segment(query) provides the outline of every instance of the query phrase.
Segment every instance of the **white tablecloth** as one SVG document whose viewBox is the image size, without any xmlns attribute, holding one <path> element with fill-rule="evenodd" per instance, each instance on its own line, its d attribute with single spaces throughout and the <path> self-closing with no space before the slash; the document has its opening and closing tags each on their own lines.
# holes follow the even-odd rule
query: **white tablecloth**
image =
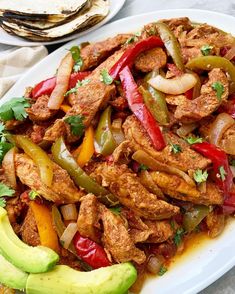
<svg viewBox="0 0 235 294">
<path fill-rule="evenodd" d="M 155 10 L 162 9 L 189 8 L 200 9 L 204 9 L 216 11 L 229 14 L 235 16 L 235 0 L 127 0 L 124 6 L 120 12 L 116 16 L 113 20 L 115 20 L 129 16 L 143 13 L 147 12 L 151 12 Z M 235 294 L 235 268 L 234 268 L 213 284 L 203 291 L 202 290 L 201 294 Z M 0 44 L 0 51 L 5 50 L 4 46 Z M 164 289 L 163 291 L 158 294 L 164 294 Z M 5 49 L 9 49 L 8 45 Z"/>
</svg>

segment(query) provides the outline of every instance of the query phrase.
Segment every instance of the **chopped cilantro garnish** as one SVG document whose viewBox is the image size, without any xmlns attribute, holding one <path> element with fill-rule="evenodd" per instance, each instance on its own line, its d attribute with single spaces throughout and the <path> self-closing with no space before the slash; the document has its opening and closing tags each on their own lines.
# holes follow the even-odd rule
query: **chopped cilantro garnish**
<svg viewBox="0 0 235 294">
<path fill-rule="evenodd" d="M 5 155 L 13 146 L 12 144 L 7 142 L 6 137 L 7 133 L 5 131 L 5 127 L 1 121 L 0 123 L 0 163 L 1 163 Z"/>
<path fill-rule="evenodd" d="M 6 205 L 6 200 L 3 198 L 1 197 L 10 197 L 14 196 L 15 192 L 16 191 L 12 189 L 3 183 L 0 183 L 0 207 L 5 207 Z"/>
<path fill-rule="evenodd" d="M 173 220 L 171 220 L 170 223 L 172 230 L 175 230 L 175 221 Z"/>
<path fill-rule="evenodd" d="M 224 92 L 224 87 L 222 83 L 220 82 L 214 82 L 211 86 L 214 91 L 216 91 L 216 95 L 219 101 L 221 101 L 222 95 Z"/>
<path fill-rule="evenodd" d="M 162 265 L 158 273 L 159 277 L 160 276 L 164 275 L 167 271 L 167 268 L 166 267 Z"/>
<path fill-rule="evenodd" d="M 171 142 L 170 146 L 171 144 L 171 152 L 173 152 L 175 154 L 182 152 L 182 150 L 181 146 L 177 144 L 172 144 Z"/>
<path fill-rule="evenodd" d="M 64 96 L 66 96 L 72 93 L 76 93 L 78 88 L 83 86 L 89 83 L 90 81 L 89 79 L 85 79 L 81 81 L 77 81 L 77 82 L 74 88 L 72 88 L 68 91 L 66 92 Z"/>
<path fill-rule="evenodd" d="M 75 46 L 71 47 L 70 51 L 72 55 L 72 57 L 75 63 L 73 68 L 75 72 L 77 72 L 82 69 L 81 68 L 83 64 L 83 60 L 80 54 L 80 47 L 78 46 Z"/>
<path fill-rule="evenodd" d="M 6 200 L 4 198 L 0 198 L 0 207 L 3 207 L 3 209 L 6 205 Z"/>
<path fill-rule="evenodd" d="M 207 45 L 205 45 L 201 47 L 201 51 L 204 56 L 208 56 L 210 53 L 213 47 L 214 46 Z"/>
<path fill-rule="evenodd" d="M 199 137 L 189 137 L 185 138 L 186 142 L 190 144 L 191 145 L 197 143 L 202 143 L 203 141 L 203 139 Z"/>
<path fill-rule="evenodd" d="M 84 117 L 80 115 L 73 115 L 75 116 L 70 116 L 65 119 L 65 123 L 66 121 L 70 126 L 71 131 L 73 135 L 77 136 L 81 136 L 83 133 L 85 127 L 83 123 L 83 121 Z"/>
<path fill-rule="evenodd" d="M 37 198 L 35 197 L 40 197 L 40 194 L 36 191 L 32 190 L 29 192 L 29 196 L 30 200 L 34 200 Z"/>
<path fill-rule="evenodd" d="M 135 34 L 128 39 L 125 43 L 125 44 L 129 44 L 134 42 L 139 40 L 138 39 L 138 38 L 141 34 L 141 32 L 136 32 Z"/>
<path fill-rule="evenodd" d="M 223 166 L 220 166 L 219 169 L 219 176 L 223 182 L 225 179 L 227 174 Z"/>
<path fill-rule="evenodd" d="M 100 75 L 100 80 L 107 85 L 108 85 L 112 84 L 113 80 L 113 79 L 109 74 L 107 70 L 108 69 L 102 69 Z"/>
<path fill-rule="evenodd" d="M 194 172 L 193 176 L 195 181 L 198 183 L 206 182 L 207 178 L 208 178 L 208 174 L 207 171 L 205 171 L 203 172 L 202 170 L 198 169 Z"/>
<path fill-rule="evenodd" d="M 179 230 L 178 228 L 174 237 L 174 242 L 177 247 L 181 244 L 183 235 L 184 235 L 184 230 L 183 228 L 179 228 Z"/>
<path fill-rule="evenodd" d="M 147 167 L 149 166 L 143 165 L 145 164 L 140 164 L 139 169 L 138 167 L 138 171 L 144 170 L 143 171 L 150 169 Z"/>
<path fill-rule="evenodd" d="M 108 209 L 113 212 L 115 215 L 119 215 L 121 211 L 121 207 L 113 207 Z"/>
<path fill-rule="evenodd" d="M 30 107 L 29 99 L 23 98 L 25 97 L 22 97 L 18 98 L 11 98 L 13 99 L 1 105 L 0 110 L 0 119 L 4 121 L 6 121 L 14 119 L 21 121 L 23 121 L 28 115 L 24 108 L 26 108 Z"/>
</svg>

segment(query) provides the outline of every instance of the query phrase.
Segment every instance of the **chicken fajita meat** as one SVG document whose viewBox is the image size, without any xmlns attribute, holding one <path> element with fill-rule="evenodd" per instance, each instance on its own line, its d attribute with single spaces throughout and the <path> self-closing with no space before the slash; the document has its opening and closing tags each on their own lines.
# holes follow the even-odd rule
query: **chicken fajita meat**
<svg viewBox="0 0 235 294">
<path fill-rule="evenodd" d="M 44 250 L 59 257 L 44 272 L 45 276 L 58 263 L 57 272 L 62 264 L 81 272 L 109 270 L 123 265 L 132 268 L 133 279 L 126 278 L 129 284 L 123 293 L 127 293 L 128 288 L 134 293 L 139 293 L 146 274 L 163 275 L 176 255 L 183 253 L 190 244 L 189 240 L 204 235 L 213 238 L 219 236 L 235 213 L 235 62 L 235 40 L 233 36 L 207 24 L 192 23 L 187 17 L 152 22 L 134 34 L 121 34 L 93 43 L 85 43 L 72 47 L 58 63 L 56 75 L 28 87 L 22 97 L 18 96 L 0 106 L 0 256 L 17 267 L 17 253 L 12 258 L 8 247 L 3 245 L 1 232 L 8 222 L 12 234 L 4 233 L 4 238 L 12 238 L 25 249 Z M 22 265 L 20 271 L 27 276 L 31 272 Z M 9 285 L 0 278 L 0 284 Z M 34 269 L 32 273 L 42 273 Z"/>
</svg>

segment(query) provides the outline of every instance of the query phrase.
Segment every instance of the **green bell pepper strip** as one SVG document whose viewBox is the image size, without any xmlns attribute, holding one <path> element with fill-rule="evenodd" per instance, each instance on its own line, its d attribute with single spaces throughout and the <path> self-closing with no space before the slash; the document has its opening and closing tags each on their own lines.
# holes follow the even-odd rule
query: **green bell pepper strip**
<svg viewBox="0 0 235 294">
<path fill-rule="evenodd" d="M 16 135 L 11 138 L 15 141 L 16 145 L 23 149 L 26 154 L 31 157 L 39 169 L 40 173 L 40 177 L 43 183 L 49 187 L 52 185 L 53 175 L 53 163 L 45 151 L 40 148 L 39 146 L 34 143 L 28 138 L 24 136 L 20 135 Z"/>
<path fill-rule="evenodd" d="M 52 208 L 52 218 L 53 224 L 57 233 L 57 234 L 59 237 L 60 238 L 64 232 L 66 228 L 66 227 L 63 221 L 59 210 L 56 206 L 57 205 L 53 205 Z M 85 262 L 78 256 L 74 246 L 71 242 L 67 250 L 77 257 L 80 265 L 83 270 L 86 271 L 91 271 L 92 269 L 92 267 Z M 62 242 L 61 245 L 63 246 Z"/>
<path fill-rule="evenodd" d="M 95 134 L 95 139 L 100 149 L 100 153 L 105 156 L 112 154 L 117 145 L 112 133 L 111 118 L 111 110 L 112 112 L 111 106 L 108 106 L 103 112 L 101 115 Z"/>
<path fill-rule="evenodd" d="M 215 56 L 200 56 L 202 57 L 197 57 L 190 60 L 186 65 L 186 67 L 194 71 L 197 70 L 211 70 L 215 68 L 219 68 L 225 71 L 229 74 L 231 80 L 230 85 L 230 92 L 233 93 L 235 92 L 235 66 L 227 59 L 223 57 Z"/>
<path fill-rule="evenodd" d="M 56 140 L 51 149 L 54 161 L 69 173 L 69 174 L 77 186 L 84 188 L 86 192 L 91 193 L 97 195 L 100 201 L 106 205 L 113 206 L 118 204 L 117 198 L 107 190 L 95 181 L 80 168 L 76 161 L 68 150 L 66 146 L 62 137 L 61 137 Z"/>
<path fill-rule="evenodd" d="M 181 51 L 180 45 L 174 34 L 166 24 L 159 22 L 155 24 L 155 25 L 160 36 L 169 54 L 172 58 L 176 66 L 182 71 L 186 70 L 185 69 L 182 56 Z"/>
<path fill-rule="evenodd" d="M 183 217 L 183 225 L 184 229 L 188 232 L 192 232 L 203 219 L 208 215 L 210 211 L 209 207 L 202 205 L 195 205 L 192 210 L 186 212 Z"/>
</svg>

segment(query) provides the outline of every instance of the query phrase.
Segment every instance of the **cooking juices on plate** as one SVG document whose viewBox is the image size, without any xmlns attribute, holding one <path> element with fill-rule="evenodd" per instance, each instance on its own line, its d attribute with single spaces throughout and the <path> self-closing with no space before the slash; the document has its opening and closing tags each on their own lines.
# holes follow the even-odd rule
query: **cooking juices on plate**
<svg viewBox="0 0 235 294">
<path fill-rule="evenodd" d="M 234 108 L 235 94 L 234 37 L 214 27 L 204 24 L 193 24 L 187 17 L 160 21 L 149 24 L 134 34 L 121 34 L 93 44 L 87 43 L 72 47 L 59 63 L 56 75 L 27 88 L 23 97 L 19 96 L 3 104 L 0 109 L 0 157 L 1 163 L 0 208 L 0 281 L 4 286 L 14 289 L 26 289 L 26 293 L 94 293 L 125 293 L 128 289 L 136 293 L 140 292 L 147 272 L 159 277 L 166 273 L 174 256 L 184 251 L 185 244 L 196 235 L 206 234 L 211 238 L 218 237 L 235 211 L 235 188 L 234 184 L 235 166 L 235 137 Z"/>
</svg>

